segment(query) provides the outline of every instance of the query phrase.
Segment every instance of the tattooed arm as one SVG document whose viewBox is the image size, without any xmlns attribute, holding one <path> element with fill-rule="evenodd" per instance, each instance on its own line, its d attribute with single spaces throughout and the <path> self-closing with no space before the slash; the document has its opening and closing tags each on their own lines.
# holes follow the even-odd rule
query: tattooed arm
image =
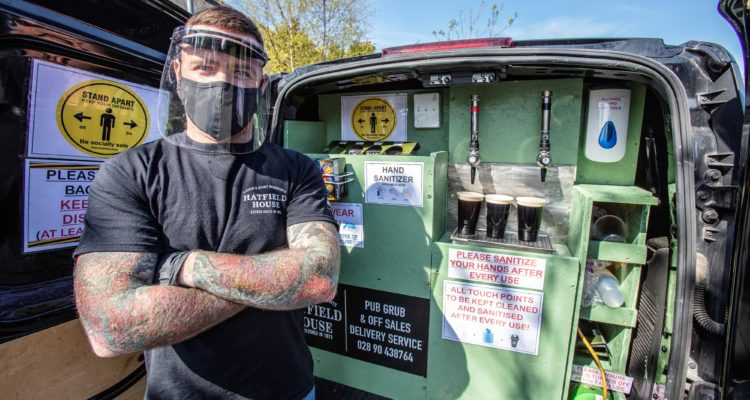
<svg viewBox="0 0 750 400">
<path fill-rule="evenodd" d="M 158 254 L 152 253 L 99 252 L 83 254 L 77 258 L 74 278 L 76 303 L 84 328 L 95 353 L 103 358 L 179 342 L 196 335 L 225 320 L 243 309 L 242 305 L 224 300 L 200 290 L 164 285 L 151 285 Z"/>
<path fill-rule="evenodd" d="M 291 310 L 331 300 L 335 295 L 339 272 L 340 254 L 338 240 L 338 233 L 333 223 L 318 221 L 292 225 L 287 228 L 289 249 L 254 255 L 236 255 L 197 251 L 191 252 L 184 263 L 177 278 L 182 285 L 198 288 L 225 299 L 258 308 L 272 310 Z"/>
</svg>

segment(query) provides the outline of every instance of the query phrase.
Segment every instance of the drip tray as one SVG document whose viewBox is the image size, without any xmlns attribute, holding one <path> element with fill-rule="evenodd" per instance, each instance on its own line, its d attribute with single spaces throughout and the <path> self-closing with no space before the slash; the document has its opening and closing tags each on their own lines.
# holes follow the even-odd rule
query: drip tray
<svg viewBox="0 0 750 400">
<path fill-rule="evenodd" d="M 506 230 L 503 239 L 487 238 L 485 229 L 477 228 L 475 237 L 470 238 L 462 237 L 457 234 L 457 229 L 454 230 L 450 237 L 452 242 L 462 244 L 484 247 L 506 248 L 516 250 L 530 251 L 548 253 L 554 253 L 554 247 L 550 236 L 540 229 L 536 242 L 527 242 L 519 240 L 517 232 L 510 230 Z"/>
</svg>

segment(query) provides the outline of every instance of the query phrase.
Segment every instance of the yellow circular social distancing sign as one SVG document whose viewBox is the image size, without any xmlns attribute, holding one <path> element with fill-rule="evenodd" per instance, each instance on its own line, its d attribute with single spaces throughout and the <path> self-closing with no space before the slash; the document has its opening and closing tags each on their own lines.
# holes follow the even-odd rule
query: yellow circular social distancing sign
<svg viewBox="0 0 750 400">
<path fill-rule="evenodd" d="M 388 138 L 394 131 L 396 124 L 396 114 L 390 103 L 380 98 L 368 98 L 359 102 L 352 111 L 351 120 L 352 127 L 355 134 L 362 139 L 368 141 L 379 141 Z"/>
<path fill-rule="evenodd" d="M 149 115 L 142 99 L 126 85 L 106 80 L 89 80 L 78 84 L 67 90 L 58 102 L 56 113 L 58 127 L 63 136 L 72 146 L 86 154 L 103 158 L 107 158 L 143 143 L 149 133 Z"/>
</svg>

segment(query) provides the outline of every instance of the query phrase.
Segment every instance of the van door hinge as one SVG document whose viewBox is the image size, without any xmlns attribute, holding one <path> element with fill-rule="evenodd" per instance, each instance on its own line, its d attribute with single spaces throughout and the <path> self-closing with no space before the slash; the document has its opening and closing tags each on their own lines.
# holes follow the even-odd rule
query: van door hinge
<svg viewBox="0 0 750 400">
<path fill-rule="evenodd" d="M 697 188 L 696 197 L 696 205 L 698 209 L 703 210 L 710 208 L 713 209 L 718 208 L 728 210 L 733 210 L 736 206 L 738 187 L 733 185 L 712 185 L 708 182 L 703 181 Z"/>
</svg>

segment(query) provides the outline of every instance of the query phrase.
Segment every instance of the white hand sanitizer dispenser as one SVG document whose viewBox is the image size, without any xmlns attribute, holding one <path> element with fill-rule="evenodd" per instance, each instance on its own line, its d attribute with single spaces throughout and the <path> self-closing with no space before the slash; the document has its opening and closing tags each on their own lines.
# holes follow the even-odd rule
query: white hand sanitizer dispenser
<svg viewBox="0 0 750 400">
<path fill-rule="evenodd" d="M 596 89 L 589 92 L 588 115 L 586 129 L 585 157 L 593 161 L 607 163 L 620 161 L 624 157 L 627 147 L 627 139 L 630 99 L 631 93 L 629 89 Z"/>
</svg>

